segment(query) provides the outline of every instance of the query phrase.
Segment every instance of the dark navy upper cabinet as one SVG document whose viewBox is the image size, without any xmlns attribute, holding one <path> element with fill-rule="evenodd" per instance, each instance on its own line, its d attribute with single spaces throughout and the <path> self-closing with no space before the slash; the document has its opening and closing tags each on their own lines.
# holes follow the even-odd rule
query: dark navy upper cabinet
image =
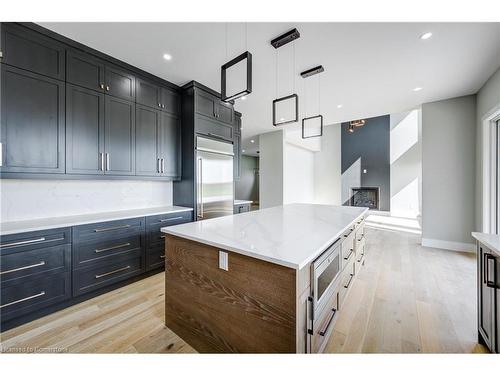
<svg viewBox="0 0 500 375">
<path fill-rule="evenodd" d="M 1 124 L 2 161 L 1 172 L 58 173 L 65 173 L 65 119 L 64 106 L 65 88 L 63 82 L 44 76 L 2 64 L 1 71 Z"/>
<path fill-rule="evenodd" d="M 161 109 L 160 90 L 159 86 L 149 81 L 137 77 L 136 82 L 136 102 L 141 105 L 148 106 L 152 108 Z"/>
<path fill-rule="evenodd" d="M 112 65 L 105 65 L 105 86 L 106 94 L 112 95 L 117 97 L 131 101 L 135 101 L 135 77 L 131 73 Z"/>
<path fill-rule="evenodd" d="M 162 111 L 166 111 L 176 115 L 180 114 L 181 108 L 181 100 L 180 95 L 176 92 L 168 88 L 162 87 L 160 91 L 161 92 L 160 99 Z"/>
<path fill-rule="evenodd" d="M 2 28 L 1 41 L 2 63 L 61 80 L 65 80 L 65 46 L 53 39 L 20 26 L 8 23 L 3 23 Z"/>
<path fill-rule="evenodd" d="M 153 176 L 159 176 L 161 168 L 160 162 L 159 140 L 161 112 L 152 108 L 140 105 L 136 105 L 136 175 Z"/>
<path fill-rule="evenodd" d="M 105 166 L 105 174 L 126 175 L 135 175 L 135 103 L 110 96 L 105 96 L 105 132 L 104 136 Z"/>
<path fill-rule="evenodd" d="M 91 55 L 78 52 L 79 51 L 68 50 L 66 58 L 67 64 L 66 72 L 67 82 L 90 89 L 105 92 L 104 66 L 105 66 L 103 61 L 93 57 Z"/>
<path fill-rule="evenodd" d="M 161 120 L 160 124 L 161 126 L 159 134 L 160 138 L 159 147 L 161 155 L 161 174 L 170 177 L 179 177 L 181 172 L 181 157 L 180 153 L 181 137 L 181 124 L 179 118 L 163 111 L 161 114 Z"/>
<path fill-rule="evenodd" d="M 104 144 L 104 94 L 91 90 L 68 84 L 66 91 L 66 172 L 70 174 L 104 174 L 105 165 Z"/>
</svg>

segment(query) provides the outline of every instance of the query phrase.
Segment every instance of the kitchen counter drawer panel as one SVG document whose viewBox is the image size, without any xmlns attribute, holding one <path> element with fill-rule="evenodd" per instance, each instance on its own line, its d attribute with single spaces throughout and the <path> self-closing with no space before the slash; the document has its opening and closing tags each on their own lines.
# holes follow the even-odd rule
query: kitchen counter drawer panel
<svg viewBox="0 0 500 375">
<path fill-rule="evenodd" d="M 2 283 L 1 289 L 0 312 L 2 321 L 6 321 L 13 318 L 35 311 L 42 308 L 71 298 L 70 272 L 60 272 L 49 276 L 39 277 L 35 277 L 19 278 Z"/>
<path fill-rule="evenodd" d="M 339 287 L 337 287 L 330 300 L 329 303 L 321 314 L 313 323 L 313 333 L 311 341 L 312 351 L 314 353 L 319 353 L 323 351 L 326 344 L 330 336 L 338 316 L 340 287 L 343 287 L 338 283 Z"/>
<path fill-rule="evenodd" d="M 159 227 L 163 227 L 192 221 L 192 211 L 183 211 L 181 212 L 176 212 L 167 214 L 151 216 L 146 217 L 146 224 L 148 228 L 153 225 L 158 225 Z"/>
<path fill-rule="evenodd" d="M 71 242 L 71 228 L 59 228 L 61 229 L 56 229 L 28 232 L 2 236 L 0 238 L 0 254 L 3 255 L 16 253 L 20 252 L 66 244 Z"/>
<path fill-rule="evenodd" d="M 2 254 L 0 258 L 0 281 L 3 283 L 13 279 L 40 274 L 44 272 L 57 270 L 62 271 L 69 271 L 71 263 L 71 244 L 50 247 L 19 252 L 4 255 Z"/>
<path fill-rule="evenodd" d="M 146 250 L 146 272 L 153 269 L 160 268 L 165 266 L 165 246 L 163 242 L 151 247 Z"/>
<path fill-rule="evenodd" d="M 144 218 L 142 217 L 130 219 L 119 220 L 90 224 L 73 227 L 73 234 L 74 244 L 78 244 L 85 241 L 100 241 L 120 237 L 122 238 L 142 233 L 144 228 Z"/>
<path fill-rule="evenodd" d="M 116 238 L 95 242 L 85 242 L 74 246 L 73 251 L 73 268 L 79 268 L 92 266 L 105 260 L 121 258 L 133 254 L 139 257 L 144 246 L 144 240 L 142 234 L 138 234 L 133 236 Z"/>
<path fill-rule="evenodd" d="M 124 259 L 117 261 L 105 261 L 94 267 L 79 269 L 73 271 L 73 295 L 77 296 L 126 279 L 139 274 L 144 271 L 143 257 L 132 257 L 134 258 Z"/>
<path fill-rule="evenodd" d="M 356 277 L 357 267 L 359 267 L 359 263 L 354 260 L 354 257 L 351 262 L 347 264 L 343 272 L 341 281 L 339 297 L 339 306 L 341 309 L 344 301 L 353 284 L 355 277 Z"/>
<path fill-rule="evenodd" d="M 161 245 L 164 247 L 165 238 L 165 234 L 161 232 L 161 228 L 165 226 L 163 225 L 159 225 L 157 226 L 151 227 L 147 234 L 147 246 L 149 247 L 154 246 Z"/>
</svg>

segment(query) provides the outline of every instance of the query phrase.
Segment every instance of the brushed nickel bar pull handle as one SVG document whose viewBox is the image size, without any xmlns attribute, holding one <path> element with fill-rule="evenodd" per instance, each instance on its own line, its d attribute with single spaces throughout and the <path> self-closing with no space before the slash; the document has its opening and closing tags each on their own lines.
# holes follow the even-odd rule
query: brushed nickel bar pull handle
<svg viewBox="0 0 500 375">
<path fill-rule="evenodd" d="M 106 170 L 105 169 L 104 153 L 99 153 L 100 161 L 100 170 L 102 171 Z"/>
<path fill-rule="evenodd" d="M 16 242 L 4 244 L 0 245 L 0 248 L 18 246 L 25 245 L 42 242 L 46 240 L 46 238 L 45 237 L 41 237 L 36 239 Z"/>
<path fill-rule="evenodd" d="M 123 271 L 131 268 L 130 266 L 126 266 L 119 269 L 114 270 L 103 274 L 97 275 L 95 277 L 96 279 L 107 276 Z"/>
<path fill-rule="evenodd" d="M 350 252 L 348 256 L 343 258 L 345 259 L 343 260 L 348 260 L 354 252 L 353 249 L 350 249 Z"/>
<path fill-rule="evenodd" d="M 164 158 L 161 158 L 161 173 L 165 173 L 165 165 Z"/>
<path fill-rule="evenodd" d="M 179 219 L 183 219 L 183 217 L 182 216 L 178 216 L 176 217 L 164 219 L 158 220 L 161 222 L 166 222 Z"/>
<path fill-rule="evenodd" d="M 165 239 L 166 237 L 167 236 L 164 235 L 160 236 L 160 239 Z"/>
<path fill-rule="evenodd" d="M 321 331 L 319 333 L 320 336 L 325 336 L 325 335 L 335 316 L 337 311 L 335 308 L 331 308 L 333 309 L 331 311 L 333 312 L 328 321 L 325 328 Z"/>
<path fill-rule="evenodd" d="M 13 269 L 1 272 L 0 271 L 0 275 L 2 275 L 6 274 L 23 270 L 37 267 L 42 266 L 46 264 L 45 261 L 41 261 L 41 262 L 34 264 L 26 266 Z"/>
<path fill-rule="evenodd" d="M 355 275 L 351 273 L 350 276 L 348 283 L 345 285 L 344 284 L 344 288 L 346 288 L 346 290 L 349 286 L 354 276 Z"/>
<path fill-rule="evenodd" d="M 106 171 L 109 171 L 110 169 L 110 158 L 109 153 L 106 153 Z"/>
<path fill-rule="evenodd" d="M 162 259 L 165 259 L 165 255 L 160 255 L 161 260 Z"/>
<path fill-rule="evenodd" d="M 160 158 L 157 158 L 157 173 L 161 173 L 160 164 Z"/>
<path fill-rule="evenodd" d="M 103 232 L 115 230 L 128 228 L 131 226 L 129 225 L 123 225 L 121 226 L 112 227 L 106 228 L 102 228 L 94 229 L 94 232 L 98 233 L 99 232 Z"/>
<path fill-rule="evenodd" d="M 3 308 L 13 305 L 29 300 L 45 295 L 45 291 L 43 291 L 39 293 L 28 297 L 11 302 L 3 305 L 0 305 L 0 309 Z"/>
<path fill-rule="evenodd" d="M 128 246 L 131 244 L 127 242 L 128 243 L 125 243 L 121 244 L 106 248 L 100 249 L 94 249 L 95 253 L 99 253 L 108 251 L 116 249 L 123 247 Z"/>
</svg>

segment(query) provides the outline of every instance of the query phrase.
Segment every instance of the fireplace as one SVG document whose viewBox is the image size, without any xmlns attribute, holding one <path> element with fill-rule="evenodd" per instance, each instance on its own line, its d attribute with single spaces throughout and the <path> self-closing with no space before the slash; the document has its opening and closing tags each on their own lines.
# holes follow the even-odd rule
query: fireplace
<svg viewBox="0 0 500 375">
<path fill-rule="evenodd" d="M 356 188 L 351 188 L 351 192 L 350 205 L 360 207 L 366 207 L 370 209 L 374 209 L 379 210 L 379 187 L 358 187 Z"/>
</svg>

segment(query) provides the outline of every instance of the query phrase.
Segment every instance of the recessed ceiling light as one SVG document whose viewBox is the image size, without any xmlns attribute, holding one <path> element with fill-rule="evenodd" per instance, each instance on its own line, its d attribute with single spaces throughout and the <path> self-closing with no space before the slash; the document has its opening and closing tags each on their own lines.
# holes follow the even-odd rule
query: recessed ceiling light
<svg viewBox="0 0 500 375">
<path fill-rule="evenodd" d="M 339 108 L 339 109 L 343 107 L 343 104 L 339 104 L 338 103 L 337 108 Z"/>
<path fill-rule="evenodd" d="M 173 58 L 172 57 L 170 54 L 166 53 L 164 55 L 163 53 L 163 58 L 168 61 L 169 61 Z"/>
<path fill-rule="evenodd" d="M 246 100 L 246 96 L 242 96 L 241 99 L 242 100 Z"/>
<path fill-rule="evenodd" d="M 252 139 L 252 140 L 249 141 L 252 143 L 256 142 Z"/>
<path fill-rule="evenodd" d="M 422 90 L 424 88 L 420 87 L 416 87 L 412 89 L 412 91 L 417 92 Z"/>
<path fill-rule="evenodd" d="M 419 37 L 421 38 L 419 39 L 426 40 L 432 37 L 433 33 L 432 35 L 432 32 L 427 32 L 423 34 Z"/>
</svg>

